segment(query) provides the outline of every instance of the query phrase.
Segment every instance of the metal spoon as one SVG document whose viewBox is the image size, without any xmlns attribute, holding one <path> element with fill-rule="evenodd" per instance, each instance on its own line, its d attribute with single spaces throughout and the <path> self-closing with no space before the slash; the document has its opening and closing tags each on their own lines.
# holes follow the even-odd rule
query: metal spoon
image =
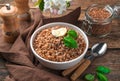
<svg viewBox="0 0 120 81">
<path fill-rule="evenodd" d="M 105 54 L 105 53 L 107 49 L 107 44 L 105 43 L 98 43 L 94 45 L 91 49 L 91 54 L 90 55 L 86 55 L 85 58 L 88 59 L 92 60 L 96 57 L 101 56 L 104 54 Z"/>
<path fill-rule="evenodd" d="M 94 45 L 93 45 L 91 49 L 91 53 L 84 56 L 86 57 L 79 62 L 79 63 L 72 67 L 67 69 L 62 72 L 62 75 L 65 76 L 69 75 L 71 73 L 83 63 L 85 63 L 83 62 L 87 59 L 91 59 L 92 60 L 96 57 L 94 56 L 99 56 L 104 54 L 107 49 L 107 44 L 105 43 L 98 43 Z M 102 49 L 99 48 L 103 47 L 102 48 Z"/>
<path fill-rule="evenodd" d="M 105 53 L 107 49 L 107 44 L 105 43 L 98 43 L 94 45 L 91 49 L 91 54 L 85 57 L 85 60 L 83 64 L 79 66 L 77 70 L 72 74 L 71 79 L 71 80 L 75 81 L 87 68 L 91 63 L 92 60 L 96 57 L 102 56 L 104 53 L 105 55 Z"/>
</svg>

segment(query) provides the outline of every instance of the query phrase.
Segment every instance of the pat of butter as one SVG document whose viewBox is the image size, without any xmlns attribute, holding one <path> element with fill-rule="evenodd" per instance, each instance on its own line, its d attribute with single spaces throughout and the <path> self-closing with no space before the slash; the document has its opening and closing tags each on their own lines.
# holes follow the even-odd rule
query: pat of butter
<svg viewBox="0 0 120 81">
<path fill-rule="evenodd" d="M 67 32 L 67 29 L 65 28 L 58 28 L 60 29 L 52 30 L 52 35 L 54 35 L 56 37 L 64 36 Z"/>
</svg>

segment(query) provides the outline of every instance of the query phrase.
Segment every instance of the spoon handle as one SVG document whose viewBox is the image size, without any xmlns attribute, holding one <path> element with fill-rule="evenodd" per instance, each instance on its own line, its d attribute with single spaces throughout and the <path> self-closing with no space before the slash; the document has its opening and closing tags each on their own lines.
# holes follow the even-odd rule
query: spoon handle
<svg viewBox="0 0 120 81">
<path fill-rule="evenodd" d="M 92 62 L 88 59 L 86 59 L 83 64 L 79 66 L 77 70 L 73 73 L 71 77 L 70 77 L 72 81 L 75 81 L 87 68 L 91 63 Z"/>
<path fill-rule="evenodd" d="M 80 66 L 85 60 L 86 59 L 82 59 L 79 63 L 74 66 L 63 71 L 62 74 L 63 76 L 67 76 L 68 75 L 76 69 L 79 67 L 77 66 Z"/>
</svg>

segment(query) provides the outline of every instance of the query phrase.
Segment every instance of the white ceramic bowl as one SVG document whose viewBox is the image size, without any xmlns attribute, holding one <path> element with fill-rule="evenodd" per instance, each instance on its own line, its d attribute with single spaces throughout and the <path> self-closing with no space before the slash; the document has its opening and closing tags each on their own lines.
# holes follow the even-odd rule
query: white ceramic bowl
<svg viewBox="0 0 120 81">
<path fill-rule="evenodd" d="M 55 23 L 50 23 L 42 26 L 37 29 L 32 35 L 30 41 L 30 46 L 32 51 L 34 55 L 39 61 L 41 64 L 47 67 L 52 69 L 61 70 L 69 68 L 75 65 L 79 62 L 81 61 L 81 60 L 85 55 L 88 49 L 88 45 L 89 45 L 88 39 L 85 33 L 79 28 L 78 27 L 71 24 L 60 22 L 53 22 Z M 39 56 L 35 51 L 33 47 L 33 42 L 38 32 L 42 31 L 44 29 L 49 27 L 56 26 L 56 25 L 60 25 L 67 26 L 73 29 L 82 35 L 85 41 L 86 45 L 86 47 L 83 53 L 84 54 L 82 54 L 78 57 L 72 60 L 63 62 L 56 62 L 47 60 Z"/>
</svg>

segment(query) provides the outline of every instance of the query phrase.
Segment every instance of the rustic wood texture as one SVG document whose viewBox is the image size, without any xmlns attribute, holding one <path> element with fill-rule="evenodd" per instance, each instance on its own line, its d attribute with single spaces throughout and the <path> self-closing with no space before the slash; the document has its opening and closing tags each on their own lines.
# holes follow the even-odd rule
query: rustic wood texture
<svg viewBox="0 0 120 81">
<path fill-rule="evenodd" d="M 95 73 L 95 68 L 100 65 L 103 65 L 109 67 L 111 69 L 111 73 L 106 76 L 109 78 L 109 81 L 120 81 L 120 20 L 118 19 L 114 20 L 113 19 L 112 26 L 113 28 L 111 34 L 104 38 L 99 38 L 91 36 L 87 36 L 89 37 L 90 45 L 90 47 L 94 44 L 98 42 L 107 42 L 109 49 L 108 49 L 106 54 L 103 56 L 95 59 L 89 67 L 82 75 L 82 76 L 77 79 L 77 81 L 86 81 L 83 78 L 84 74 L 89 73 Z M 69 12 L 70 11 L 79 6 L 83 7 L 82 8 L 82 13 L 79 19 L 82 20 L 84 19 L 84 12 L 86 8 L 92 4 L 100 3 L 101 4 L 109 4 L 111 5 L 120 4 L 120 0 L 73 0 L 76 1 L 76 5 L 73 6 L 69 8 Z M 5 77 L 9 74 L 5 66 L 4 65 L 4 60 L 0 58 L 0 81 L 3 81 Z M 14 0 L 0 0 L 0 3 L 7 3 L 12 1 Z M 31 3 L 30 3 L 31 8 L 32 7 L 34 6 L 32 6 L 31 5 Z"/>
<path fill-rule="evenodd" d="M 114 20 L 112 23 L 112 30 L 110 34 L 108 36 L 101 38 L 96 37 L 92 36 L 88 36 L 89 38 L 90 43 L 90 47 L 93 47 L 91 46 L 98 42 L 106 42 L 108 44 L 108 48 L 120 48 L 120 23 L 117 22 L 117 20 Z M 119 20 L 120 22 L 120 19 Z"/>
<path fill-rule="evenodd" d="M 110 50 L 108 49 L 106 54 L 103 56 L 95 59 L 89 67 L 82 75 L 77 81 L 84 81 L 83 78 L 84 74 L 89 73 L 93 73 L 94 75 L 95 71 L 95 68 L 100 65 L 106 66 L 110 68 L 111 69 L 111 73 L 107 75 L 107 76 L 109 80 L 107 81 L 120 81 L 120 50 Z"/>
</svg>

